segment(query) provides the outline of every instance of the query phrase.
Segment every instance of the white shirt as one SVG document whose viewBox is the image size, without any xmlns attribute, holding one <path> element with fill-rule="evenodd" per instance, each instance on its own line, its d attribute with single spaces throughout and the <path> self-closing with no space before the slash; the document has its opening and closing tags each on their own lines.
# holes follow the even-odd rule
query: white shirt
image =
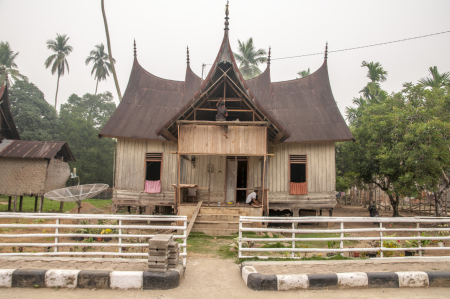
<svg viewBox="0 0 450 299">
<path fill-rule="evenodd" d="M 256 199 L 256 194 L 257 193 L 253 192 L 249 194 L 246 200 L 246 202 L 247 204 L 251 203 L 253 199 Z"/>
</svg>

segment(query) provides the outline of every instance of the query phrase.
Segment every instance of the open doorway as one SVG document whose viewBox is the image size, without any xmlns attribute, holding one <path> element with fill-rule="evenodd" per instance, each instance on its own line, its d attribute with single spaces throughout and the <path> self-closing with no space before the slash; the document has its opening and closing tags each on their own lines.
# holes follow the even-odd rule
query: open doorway
<svg viewBox="0 0 450 299">
<path fill-rule="evenodd" d="M 243 188 L 247 188 L 247 178 L 248 164 L 247 159 L 243 160 L 238 159 L 238 163 L 237 184 L 237 189 Z M 237 190 L 236 195 L 236 203 L 241 203 L 239 204 L 245 203 L 245 202 L 247 195 L 247 190 Z"/>
<path fill-rule="evenodd" d="M 235 203 L 245 203 L 247 192 L 245 189 L 247 188 L 248 168 L 248 162 L 247 157 L 238 157 L 236 162 L 235 157 L 227 157 L 227 162 L 226 185 L 226 201 Z"/>
</svg>

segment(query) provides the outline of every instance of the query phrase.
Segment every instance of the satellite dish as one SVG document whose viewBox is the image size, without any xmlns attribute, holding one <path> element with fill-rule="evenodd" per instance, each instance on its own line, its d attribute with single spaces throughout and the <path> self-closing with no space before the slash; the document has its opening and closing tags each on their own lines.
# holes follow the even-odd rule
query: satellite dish
<svg viewBox="0 0 450 299">
<path fill-rule="evenodd" d="M 87 199 L 91 198 L 105 190 L 110 186 L 106 184 L 87 184 L 85 185 L 80 185 L 64 188 L 58 189 L 45 193 L 44 197 L 49 198 L 52 200 L 63 202 L 76 202 L 78 206 L 78 214 L 80 213 L 81 205 L 81 201 Z"/>
</svg>

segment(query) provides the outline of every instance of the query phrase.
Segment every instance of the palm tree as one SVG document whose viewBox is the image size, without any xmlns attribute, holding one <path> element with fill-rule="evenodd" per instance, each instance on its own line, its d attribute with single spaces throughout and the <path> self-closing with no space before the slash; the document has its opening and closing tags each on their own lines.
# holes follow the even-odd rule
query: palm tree
<svg viewBox="0 0 450 299">
<path fill-rule="evenodd" d="M 307 69 L 309 70 L 303 70 L 297 73 L 301 78 L 303 78 L 308 76 L 312 73 L 310 73 L 310 68 Z"/>
<path fill-rule="evenodd" d="M 250 37 L 247 42 L 243 42 L 242 44 L 240 40 L 238 40 L 239 46 L 238 53 L 233 53 L 235 57 L 239 64 L 239 69 L 243 76 L 245 80 L 253 78 L 262 73 L 260 69 L 258 68 L 258 64 L 264 63 L 267 61 L 267 57 L 265 57 L 267 54 L 266 50 L 262 49 L 255 50 L 252 37 Z"/>
<path fill-rule="evenodd" d="M 45 62 L 45 67 L 49 68 L 51 64 L 51 71 L 53 75 L 57 72 L 58 77 L 57 80 L 57 86 L 55 98 L 55 111 L 57 107 L 57 98 L 59 86 L 59 80 L 61 75 L 62 77 L 65 73 L 65 69 L 67 68 L 67 73 L 69 73 L 69 66 L 66 58 L 73 50 L 72 46 L 68 45 L 67 42 L 69 38 L 65 35 L 57 34 L 56 40 L 47 40 L 47 48 L 55 52 L 55 54 L 49 56 Z"/>
<path fill-rule="evenodd" d="M 383 82 L 387 80 L 387 78 L 388 72 L 384 70 L 380 63 L 378 62 L 371 62 L 369 63 L 365 61 L 363 61 L 361 67 L 366 67 L 368 68 L 368 72 L 366 76 L 373 82 Z"/>
<path fill-rule="evenodd" d="M 440 88 L 444 86 L 450 86 L 450 72 L 445 72 L 441 74 L 438 72 L 438 68 L 436 66 L 428 68 L 431 75 L 431 78 L 425 77 L 419 80 L 419 82 L 423 85 L 427 87 L 436 88 Z"/>
<path fill-rule="evenodd" d="M 118 95 L 119 101 L 121 101 L 122 97 L 120 89 L 118 82 L 116 71 L 115 72 L 114 60 L 112 56 L 112 52 L 111 47 L 109 32 L 107 22 L 106 15 L 104 7 L 104 0 L 101 0 L 101 4 L 102 12 L 104 23 L 106 33 L 107 43 L 110 61 L 111 69 L 114 79 L 116 88 Z"/>
<path fill-rule="evenodd" d="M 95 49 L 90 52 L 90 56 L 87 57 L 85 62 L 87 66 L 91 61 L 94 63 L 91 73 L 91 75 L 95 73 L 95 77 L 97 81 L 95 95 L 97 94 L 98 85 L 99 81 L 106 80 L 106 77 L 109 76 L 109 71 L 111 71 L 111 64 L 107 61 L 110 59 L 108 54 L 104 50 L 104 43 L 95 46 Z M 114 59 L 111 60 L 115 63 Z"/>
<path fill-rule="evenodd" d="M 11 50 L 8 42 L 0 42 L 0 86 L 2 86 L 6 79 L 6 75 L 8 74 L 8 80 L 7 85 L 11 86 L 15 80 L 23 80 L 28 81 L 28 78 L 20 73 L 17 69 L 18 67 L 14 60 L 18 57 L 19 52 L 15 53 Z"/>
</svg>

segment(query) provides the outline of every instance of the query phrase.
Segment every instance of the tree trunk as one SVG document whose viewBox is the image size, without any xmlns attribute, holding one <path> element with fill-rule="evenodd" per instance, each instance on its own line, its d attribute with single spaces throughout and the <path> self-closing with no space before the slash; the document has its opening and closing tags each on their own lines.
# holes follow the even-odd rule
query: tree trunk
<svg viewBox="0 0 450 299">
<path fill-rule="evenodd" d="M 435 213 L 436 217 L 443 217 L 444 215 L 443 205 L 442 196 L 442 192 L 438 191 L 436 192 L 434 192 L 435 200 Z"/>
<path fill-rule="evenodd" d="M 376 204 L 374 205 L 374 186 L 375 185 L 371 184 L 369 186 L 369 206 L 370 206 L 375 206 L 375 209 L 376 207 Z"/>
<path fill-rule="evenodd" d="M 59 84 L 60 74 L 58 70 L 57 85 L 57 86 L 55 98 L 55 109 L 57 112 L 57 97 L 59 88 Z"/>
<path fill-rule="evenodd" d="M 389 193 L 389 197 L 391 205 L 393 209 L 393 217 L 400 217 L 398 207 L 400 199 L 401 198 L 397 195 L 394 200 L 394 196 L 390 194 Z"/>
<path fill-rule="evenodd" d="M 104 23 L 106 33 L 107 43 L 109 53 L 109 57 L 112 71 L 115 83 L 118 96 L 120 101 L 122 100 L 122 96 L 120 90 L 113 60 L 113 57 L 111 47 L 109 32 L 107 22 L 104 6 L 104 0 L 101 0 L 101 5 Z"/>
<path fill-rule="evenodd" d="M 99 81 L 97 77 L 96 89 L 95 92 L 95 96 L 97 93 L 98 85 Z"/>
</svg>

